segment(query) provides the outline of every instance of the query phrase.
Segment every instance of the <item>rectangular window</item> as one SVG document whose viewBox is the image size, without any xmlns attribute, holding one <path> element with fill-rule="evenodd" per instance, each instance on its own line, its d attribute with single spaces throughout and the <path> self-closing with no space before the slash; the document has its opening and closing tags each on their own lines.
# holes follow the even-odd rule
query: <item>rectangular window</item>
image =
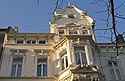
<svg viewBox="0 0 125 81">
<path fill-rule="evenodd" d="M 40 39 L 39 44 L 46 44 L 46 41 L 45 40 L 41 40 Z"/>
<path fill-rule="evenodd" d="M 17 40 L 17 44 L 23 44 L 23 40 Z"/>
<path fill-rule="evenodd" d="M 64 34 L 64 30 L 59 30 L 59 35 L 60 35 Z"/>
<path fill-rule="evenodd" d="M 36 44 L 36 41 L 34 40 L 27 40 L 27 44 Z"/>
<path fill-rule="evenodd" d="M 75 53 L 74 57 L 75 57 L 76 64 L 87 64 L 86 54 L 85 51 L 84 47 L 74 47 L 74 51 Z"/>
<path fill-rule="evenodd" d="M 69 35 L 74 35 L 78 34 L 78 31 L 76 30 L 69 30 Z"/>
<path fill-rule="evenodd" d="M 61 55 L 61 64 L 62 70 L 68 67 L 68 58 L 66 54 L 66 52 L 63 52 Z"/>
<path fill-rule="evenodd" d="M 22 73 L 22 67 L 23 57 L 16 57 L 18 58 L 13 58 L 12 66 L 11 75 L 12 76 L 16 77 L 20 77 Z"/>
<path fill-rule="evenodd" d="M 111 75 L 112 75 L 112 79 L 115 80 L 122 80 L 122 78 L 119 67 L 118 66 L 118 62 L 116 61 L 109 61 L 108 63 Z"/>
<path fill-rule="evenodd" d="M 42 76 L 47 76 L 47 58 L 38 58 L 37 61 L 37 76 L 41 77 Z"/>
<path fill-rule="evenodd" d="M 88 34 L 87 31 L 88 30 L 82 30 L 82 34 Z"/>
</svg>

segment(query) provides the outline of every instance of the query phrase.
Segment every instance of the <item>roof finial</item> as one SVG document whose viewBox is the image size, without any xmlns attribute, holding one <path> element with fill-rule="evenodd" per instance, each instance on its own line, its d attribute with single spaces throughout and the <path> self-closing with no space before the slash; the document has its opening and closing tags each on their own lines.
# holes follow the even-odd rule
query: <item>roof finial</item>
<svg viewBox="0 0 125 81">
<path fill-rule="evenodd" d="M 72 6 L 73 5 L 69 2 L 68 6 Z"/>
<path fill-rule="evenodd" d="M 73 8 L 73 6 L 69 1 L 69 5 L 68 3 L 67 7 L 72 8 Z"/>
</svg>

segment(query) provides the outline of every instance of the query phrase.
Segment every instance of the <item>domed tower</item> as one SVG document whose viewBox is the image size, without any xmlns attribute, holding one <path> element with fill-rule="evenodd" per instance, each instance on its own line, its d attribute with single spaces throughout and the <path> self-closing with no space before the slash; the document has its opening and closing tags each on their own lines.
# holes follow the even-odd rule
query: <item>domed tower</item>
<svg viewBox="0 0 125 81">
<path fill-rule="evenodd" d="M 63 77 L 63 81 L 65 81 L 67 77 L 70 77 L 71 79 L 71 74 L 67 75 L 66 74 L 67 71 L 69 71 L 74 74 L 72 76 L 73 81 L 75 81 L 75 77 L 78 79 L 84 79 L 84 76 L 89 77 L 89 79 L 93 77 L 94 78 L 98 79 L 100 75 L 99 73 L 98 75 L 98 69 L 95 63 L 94 57 L 97 53 L 96 49 L 97 49 L 96 45 L 96 41 L 94 31 L 94 26 L 95 22 L 94 21 L 91 17 L 87 16 L 87 12 L 86 11 L 82 11 L 74 6 L 70 4 L 65 7 L 65 8 L 61 10 L 55 11 L 53 19 L 49 22 L 50 26 L 50 33 L 54 33 L 56 34 L 55 39 L 55 44 L 54 48 L 55 52 L 55 56 L 56 74 L 60 74 L 58 76 L 58 80 L 62 80 L 62 75 Z M 79 71 L 83 71 L 82 73 Z M 87 72 L 89 73 L 91 74 L 87 74 Z M 94 69 L 96 70 L 93 70 Z"/>
</svg>

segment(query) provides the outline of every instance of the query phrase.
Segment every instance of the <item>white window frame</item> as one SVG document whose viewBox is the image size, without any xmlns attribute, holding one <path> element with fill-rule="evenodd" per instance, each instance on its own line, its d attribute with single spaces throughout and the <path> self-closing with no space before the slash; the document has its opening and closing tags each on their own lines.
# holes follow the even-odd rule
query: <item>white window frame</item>
<svg viewBox="0 0 125 81">
<path fill-rule="evenodd" d="M 48 58 L 48 57 L 42 57 L 38 55 L 38 56 L 33 57 L 35 58 L 35 66 L 34 70 L 35 68 L 34 76 L 39 77 L 47 77 L 49 74 L 48 69 L 49 71 L 48 67 L 49 69 Z M 45 59 L 46 58 L 47 60 L 47 64 L 46 62 L 47 68 L 47 76 L 43 76 L 42 70 L 41 73 L 42 73 L 41 76 L 37 76 L 37 68 L 38 62 L 37 64 L 37 59 L 43 59 L 41 58 Z M 40 63 L 43 64 L 45 63 Z"/>
<path fill-rule="evenodd" d="M 73 57 L 74 55 L 75 64 L 87 64 L 88 62 L 87 61 L 87 57 L 85 49 L 85 46 L 74 46 L 74 53 Z M 78 58 L 77 60 L 76 55 L 77 54 L 78 54 L 80 59 L 80 63 L 77 63 Z M 82 54 L 85 54 L 83 55 L 84 57 L 83 59 Z M 82 62 L 85 61 L 85 63 Z M 77 48 L 77 49 L 76 50 L 76 48 Z"/>
<path fill-rule="evenodd" d="M 122 80 L 123 78 L 120 70 L 118 61 L 109 61 L 108 64 L 109 65 L 109 70 L 113 80 Z M 116 63 L 117 65 L 116 67 L 114 63 Z M 113 71 L 113 75 L 112 73 L 111 70 Z M 119 74 L 116 72 L 119 71 Z M 109 65 L 110 62 L 111 66 Z M 119 78 L 118 75 L 120 76 Z M 121 79 L 119 79 L 121 77 Z M 120 75 L 119 75 L 120 74 Z"/>
<path fill-rule="evenodd" d="M 61 57 L 61 68 L 62 68 L 62 70 L 66 69 L 68 67 L 68 57 L 67 54 L 62 55 L 62 57 Z M 63 60 L 64 64 L 62 64 L 62 60 Z M 67 62 L 66 61 L 67 61 Z M 62 65 L 63 65 L 63 66 Z"/>
<path fill-rule="evenodd" d="M 12 55 L 11 57 L 10 55 L 10 59 L 9 63 L 10 61 L 9 65 L 9 69 L 8 76 L 12 77 L 14 76 L 11 76 L 12 69 L 13 59 L 14 58 L 18 57 L 16 58 L 21 57 L 23 58 L 22 65 L 22 69 L 21 76 L 18 77 L 22 77 L 23 76 L 24 68 L 25 56 L 23 55 Z M 14 77 L 16 77 L 15 75 Z"/>
</svg>

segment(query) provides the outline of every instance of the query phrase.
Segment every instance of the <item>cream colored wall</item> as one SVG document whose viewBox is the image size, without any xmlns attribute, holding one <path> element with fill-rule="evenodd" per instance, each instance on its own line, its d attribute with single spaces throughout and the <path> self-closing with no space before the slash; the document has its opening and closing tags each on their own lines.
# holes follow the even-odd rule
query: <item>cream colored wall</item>
<svg viewBox="0 0 125 81">
<path fill-rule="evenodd" d="M 5 47 L 3 55 L 2 64 L 0 72 L 0 76 L 10 76 L 11 64 L 11 56 L 12 52 L 10 52 L 10 49 L 27 49 L 26 53 L 24 55 L 25 59 L 24 57 L 24 62 L 23 67 L 24 65 L 23 71 L 23 75 L 22 76 L 30 77 L 35 76 L 36 76 L 35 73 L 35 60 L 33 55 L 35 54 L 33 51 L 33 49 L 51 49 L 49 50 L 53 49 L 52 46 L 42 46 L 34 45 L 36 46 L 29 45 L 31 46 L 23 45 L 18 45 L 20 46 L 16 45 L 5 45 Z M 49 72 L 48 76 L 53 75 L 55 70 L 53 54 L 52 52 L 48 52 L 50 53 L 49 56 L 50 54 L 49 58 L 48 62 L 49 60 L 48 74 Z"/>
<path fill-rule="evenodd" d="M 8 79 L 3 78 L 2 80 L 0 77 L 0 81 L 57 81 L 53 78 L 26 78 L 28 79 L 24 78 L 22 79 L 20 78 L 12 78 L 14 79 L 10 78 L 6 78 Z"/>
</svg>

